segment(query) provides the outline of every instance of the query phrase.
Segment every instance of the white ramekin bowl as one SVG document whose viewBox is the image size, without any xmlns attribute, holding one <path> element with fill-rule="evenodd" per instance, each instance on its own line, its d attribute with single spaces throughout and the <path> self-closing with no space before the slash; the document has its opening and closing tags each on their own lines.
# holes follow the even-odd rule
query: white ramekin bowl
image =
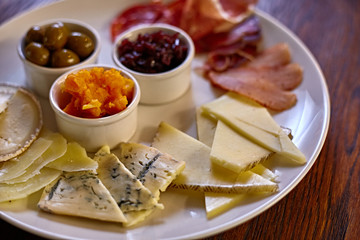
<svg viewBox="0 0 360 240">
<path fill-rule="evenodd" d="M 94 43 L 95 47 L 91 55 L 77 64 L 68 67 L 56 68 L 41 66 L 33 63 L 26 59 L 24 52 L 25 46 L 25 34 L 21 39 L 18 45 L 17 50 L 19 56 L 22 61 L 25 70 L 26 80 L 29 87 L 37 94 L 42 97 L 48 98 L 50 88 L 55 79 L 64 73 L 76 68 L 86 65 L 96 63 L 98 56 L 100 52 L 101 45 L 101 41 L 99 33 L 90 25 L 80 21 L 73 19 L 50 19 L 40 23 L 36 23 L 36 25 L 43 27 L 49 26 L 53 23 L 61 21 L 70 31 L 77 31 L 83 33 L 87 35 L 91 38 Z M 33 23 L 29 28 L 34 25 Z"/>
<path fill-rule="evenodd" d="M 70 141 L 76 141 L 85 148 L 88 152 L 95 152 L 102 146 L 107 145 L 111 148 L 116 147 L 120 142 L 129 140 L 135 132 L 137 127 L 137 115 L 138 105 L 140 98 L 140 88 L 135 78 L 127 72 L 119 68 L 107 65 L 90 65 L 85 67 L 81 67 L 70 71 L 60 76 L 52 85 L 49 96 L 50 104 L 55 113 L 55 117 L 58 131 L 66 137 Z M 61 85 L 65 80 L 68 74 L 77 72 L 83 69 L 89 70 L 94 67 L 101 67 L 105 70 L 113 68 L 120 71 L 123 76 L 131 79 L 134 83 L 134 93 L 133 98 L 126 109 L 116 114 L 109 116 L 98 118 L 84 118 L 73 116 L 64 112 L 59 105 L 63 101 L 65 96 L 61 89 Z"/>
<path fill-rule="evenodd" d="M 190 86 L 191 82 L 191 64 L 194 57 L 195 51 L 194 45 L 192 40 L 188 34 L 179 28 L 166 24 L 158 23 L 156 24 L 144 24 L 138 25 L 129 29 L 118 36 L 113 47 L 113 60 L 117 66 L 131 73 L 138 81 L 141 89 L 141 95 L 140 104 L 161 104 L 170 102 L 182 96 Z M 188 47 L 188 53 L 186 59 L 178 66 L 171 70 L 160 73 L 142 73 L 128 68 L 120 62 L 118 52 L 117 50 L 119 46 L 124 39 L 128 39 L 132 41 L 136 40 L 139 34 L 151 33 L 161 31 L 170 34 L 179 33 L 179 37 Z"/>
</svg>

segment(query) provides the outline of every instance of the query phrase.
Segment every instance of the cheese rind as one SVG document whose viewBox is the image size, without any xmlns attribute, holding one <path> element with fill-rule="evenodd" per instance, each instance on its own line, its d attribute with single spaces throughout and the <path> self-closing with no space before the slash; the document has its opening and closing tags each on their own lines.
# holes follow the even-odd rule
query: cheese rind
<svg viewBox="0 0 360 240">
<path fill-rule="evenodd" d="M 42 117 L 42 112 L 40 104 L 32 94 L 24 89 L 18 88 L 16 92 L 11 97 L 7 102 L 6 110 L 4 108 L 0 115 L 0 162 L 8 160 L 21 154 L 33 143 L 40 133 L 43 124 Z"/>
<path fill-rule="evenodd" d="M 50 184 L 45 188 L 38 205 L 39 208 L 47 212 L 58 214 L 82 217 L 106 221 L 121 222 L 126 222 L 126 219 L 109 192 L 93 171 L 80 171 L 78 172 L 64 173 L 57 179 Z"/>
<path fill-rule="evenodd" d="M 186 162 L 186 166 L 183 172 L 171 183 L 170 187 L 174 188 L 185 189 L 208 192 L 239 193 L 265 191 L 271 192 L 276 191 L 278 187 L 277 184 L 265 179 L 258 175 L 248 171 L 238 174 L 215 164 L 212 164 L 210 160 L 210 148 L 204 144 L 164 122 L 159 125 L 158 131 L 151 146 L 153 146 L 163 152 L 168 153 L 176 159 Z"/>
<path fill-rule="evenodd" d="M 98 162 L 99 166 L 97 169 L 98 176 L 105 186 L 108 189 L 120 208 L 123 212 L 136 211 L 158 208 L 163 209 L 163 205 L 158 203 L 157 199 L 153 196 L 149 189 L 145 188 L 143 184 L 124 166 L 114 154 L 110 153 L 110 150 L 108 146 L 104 146 L 97 152 L 94 159 Z"/>
</svg>

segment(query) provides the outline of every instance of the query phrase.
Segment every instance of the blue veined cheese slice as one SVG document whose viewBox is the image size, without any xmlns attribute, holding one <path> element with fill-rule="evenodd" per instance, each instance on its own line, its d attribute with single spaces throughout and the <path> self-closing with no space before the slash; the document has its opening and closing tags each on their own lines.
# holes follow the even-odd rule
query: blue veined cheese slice
<svg viewBox="0 0 360 240">
<path fill-rule="evenodd" d="M 136 211 L 158 208 L 163 209 L 163 205 L 158 203 L 157 199 L 152 194 L 149 189 L 145 188 L 141 182 L 124 166 L 114 154 L 110 153 L 110 149 L 109 146 L 103 146 L 95 155 L 95 159 L 98 163 L 97 173 L 99 178 L 110 192 L 120 208 L 123 212 Z"/>
<path fill-rule="evenodd" d="M 113 151 L 119 158 L 122 163 L 142 182 L 145 187 L 149 189 L 156 198 L 159 198 L 160 191 L 165 191 L 169 184 L 185 169 L 185 162 L 177 159 L 172 156 L 153 147 L 150 147 L 142 144 L 134 143 L 126 143 L 124 142 L 119 145 L 119 148 Z"/>
<path fill-rule="evenodd" d="M 107 221 L 118 222 L 126 222 L 126 219 L 116 202 L 112 197 L 110 193 L 99 179 L 94 171 L 80 171 L 78 172 L 65 172 L 58 178 L 50 184 L 46 186 L 39 202 L 38 203 L 38 207 L 44 211 L 56 214 L 75 216 Z"/>
<path fill-rule="evenodd" d="M 277 190 L 278 186 L 274 183 L 250 171 L 246 171 L 240 174 L 234 172 L 211 163 L 210 158 L 210 153 L 211 149 L 206 145 L 186 134 L 166 123 L 162 122 L 159 126 L 158 131 L 151 146 L 153 146 L 163 152 L 168 153 L 175 158 L 187 162 L 184 171 L 169 185 L 174 188 L 186 189 L 207 192 L 237 193 L 254 192 L 258 192 L 262 191 L 273 192 Z"/>
</svg>

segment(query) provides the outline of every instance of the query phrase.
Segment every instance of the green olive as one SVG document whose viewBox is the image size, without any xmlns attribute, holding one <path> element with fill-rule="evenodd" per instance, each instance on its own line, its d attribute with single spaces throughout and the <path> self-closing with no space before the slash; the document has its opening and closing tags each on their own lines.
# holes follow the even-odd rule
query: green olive
<svg viewBox="0 0 360 240">
<path fill-rule="evenodd" d="M 43 43 L 44 33 L 44 29 L 37 25 L 35 25 L 30 28 L 26 34 L 25 39 L 25 43 L 26 45 L 30 43 L 30 42 L 34 42 Z"/>
<path fill-rule="evenodd" d="M 69 31 L 65 25 L 61 22 L 57 22 L 52 24 L 45 29 L 44 42 L 44 46 L 50 50 L 52 51 L 55 50 L 60 49 L 64 47 L 67 41 L 69 35 Z"/>
<path fill-rule="evenodd" d="M 73 32 L 69 35 L 66 47 L 67 48 L 73 51 L 78 54 L 79 57 L 83 59 L 89 56 L 93 51 L 95 46 L 91 38 L 85 34 L 78 32 Z"/>
<path fill-rule="evenodd" d="M 60 49 L 53 52 L 51 58 L 51 66 L 59 68 L 60 67 L 66 67 L 71 66 L 80 62 L 80 59 L 78 55 L 72 51 L 67 49 Z"/>
<path fill-rule="evenodd" d="M 49 50 L 45 48 L 42 44 L 34 42 L 32 42 L 28 44 L 25 49 L 25 57 L 30 61 L 38 65 L 45 66 L 48 62 L 50 54 Z"/>
</svg>

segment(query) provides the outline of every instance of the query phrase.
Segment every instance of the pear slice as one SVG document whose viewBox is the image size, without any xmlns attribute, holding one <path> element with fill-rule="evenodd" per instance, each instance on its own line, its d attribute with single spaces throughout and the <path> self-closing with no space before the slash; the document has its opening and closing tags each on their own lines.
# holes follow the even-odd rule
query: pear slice
<svg viewBox="0 0 360 240">
<path fill-rule="evenodd" d="M 34 95 L 28 91 L 22 88 L 0 85 L 0 111 L 0 162 L 6 161 L 19 155 L 25 151 L 33 142 L 38 136 L 43 125 L 41 108 L 40 104 Z"/>
</svg>

